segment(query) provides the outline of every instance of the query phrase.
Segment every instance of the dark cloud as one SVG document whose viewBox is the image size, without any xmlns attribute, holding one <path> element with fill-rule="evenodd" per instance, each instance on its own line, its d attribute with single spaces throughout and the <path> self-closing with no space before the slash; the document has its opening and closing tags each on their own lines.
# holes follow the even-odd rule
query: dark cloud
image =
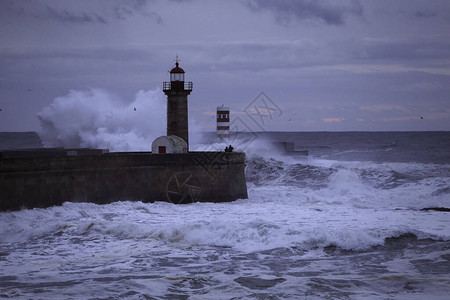
<svg viewBox="0 0 450 300">
<path fill-rule="evenodd" d="M 108 22 L 104 18 L 100 16 L 96 13 L 92 13 L 84 12 L 76 13 L 65 10 L 60 11 L 50 7 L 46 5 L 46 10 L 47 14 L 44 18 L 46 17 L 60 22 L 79 23 L 100 23 L 105 24 Z"/>
<path fill-rule="evenodd" d="M 23 48 L 20 52 L 4 48 L 0 49 L 0 58 L 4 62 L 9 59 L 14 60 L 19 60 L 21 61 L 26 60 L 65 59 L 92 59 L 109 60 L 132 61 L 138 59 L 148 59 L 149 52 L 144 49 L 137 49 L 129 47 L 112 47 L 70 48 L 53 48 L 49 49 L 35 48 Z"/>
<path fill-rule="evenodd" d="M 162 24 L 163 20 L 161 16 L 157 13 L 153 11 L 149 12 L 147 11 L 146 6 L 149 2 L 146 0 L 134 0 L 125 2 L 121 5 L 114 7 L 114 13 L 115 17 L 120 20 L 125 20 L 132 17 L 136 15 L 140 15 L 154 20 L 158 24 Z"/>
<path fill-rule="evenodd" d="M 15 15 L 20 15 L 25 14 L 25 9 L 22 7 L 17 5 L 17 2 L 13 2 L 12 0 L 3 0 L 5 1 L 0 1 L 0 15 L 2 16 L 10 14 Z"/>
<path fill-rule="evenodd" d="M 450 52 L 450 41 L 444 36 L 435 35 L 437 36 L 392 39 L 367 39 L 363 40 L 361 52 L 359 58 L 363 58 L 373 60 L 378 60 L 401 62 L 407 61 L 413 65 L 421 61 L 439 60 L 440 64 L 447 59 Z"/>
<path fill-rule="evenodd" d="M 432 10 L 426 9 L 422 10 L 418 10 L 412 13 L 412 15 L 413 19 L 418 20 L 442 20 L 446 22 L 450 22 L 450 10 L 446 8 L 439 10 Z"/>
<path fill-rule="evenodd" d="M 66 10 L 59 10 L 48 5 L 45 5 L 38 1 L 31 0 L 21 1 L 16 1 L 7 0 L 3 1 L 0 1 L 0 16 L 14 17 L 27 16 L 32 18 L 44 20 L 51 20 L 64 23 L 95 23 L 106 24 L 107 22 L 105 18 L 94 12 L 88 12 L 84 11 L 78 12 L 73 12 Z"/>
<path fill-rule="evenodd" d="M 321 21 L 329 25 L 341 25 L 345 23 L 344 19 L 348 15 L 362 16 L 363 12 L 362 5 L 356 0 L 347 1 L 345 5 L 337 5 L 333 2 L 305 0 L 287 0 L 283 1 L 271 0 L 255 0 L 251 1 L 247 1 L 246 4 L 255 11 L 264 10 L 268 10 L 274 14 L 278 23 L 285 24 L 289 23 L 293 18 L 299 21 L 308 20 L 314 20 Z"/>
<path fill-rule="evenodd" d="M 101 12 L 94 12 L 87 10 L 75 11 L 64 9 L 58 9 L 51 2 L 46 4 L 44 2 L 33 0 L 16 1 L 8 0 L 0 0 L 0 16 L 13 17 L 29 17 L 44 20 L 51 20 L 64 23 L 92 23 L 107 24 L 108 20 L 105 16 L 112 12 L 112 17 L 121 20 L 126 20 L 138 16 L 142 16 L 151 19 L 158 24 L 164 23 L 161 15 L 154 11 L 148 11 L 148 4 L 153 2 L 148 0 L 133 0 L 114 2 L 118 5 L 110 6 L 106 6 L 108 10 Z"/>
<path fill-rule="evenodd" d="M 415 17 L 418 18 L 423 19 L 434 18 L 438 16 L 439 14 L 435 11 L 416 11 L 414 14 Z"/>
<path fill-rule="evenodd" d="M 129 7 L 124 5 L 125 6 L 119 6 L 114 8 L 114 11 L 115 17 L 121 20 L 125 20 L 130 17 L 134 15 L 134 11 Z"/>
</svg>

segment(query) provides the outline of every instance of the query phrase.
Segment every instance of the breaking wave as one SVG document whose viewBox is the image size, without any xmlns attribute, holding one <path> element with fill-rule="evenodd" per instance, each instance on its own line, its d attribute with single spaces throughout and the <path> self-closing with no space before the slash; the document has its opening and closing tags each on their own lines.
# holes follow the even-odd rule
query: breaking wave
<svg viewBox="0 0 450 300">
<path fill-rule="evenodd" d="M 62 206 L 43 209 L 26 210 L 0 214 L 3 226 L 0 230 L 0 243 L 20 243 L 40 240 L 43 244 L 48 239 L 94 242 L 104 240 L 138 240 L 162 249 L 174 246 L 184 248 L 199 246 L 229 247 L 244 252 L 263 251 L 278 248 L 289 248 L 294 247 L 305 251 L 332 246 L 342 249 L 360 251 L 376 246 L 386 245 L 386 239 L 410 233 L 421 239 L 450 239 L 449 232 L 436 230 L 436 226 L 445 221 L 445 214 L 426 216 L 427 212 L 421 212 L 422 217 L 417 218 L 415 210 L 395 210 L 379 211 L 367 210 L 356 207 L 347 207 L 335 202 L 313 201 L 305 201 L 310 195 L 295 194 L 291 191 L 278 191 L 278 194 L 284 194 L 284 200 L 274 199 L 265 189 L 264 193 L 252 193 L 250 200 L 240 200 L 230 204 L 197 203 L 186 206 L 178 206 L 167 203 L 118 202 L 106 205 L 100 205 L 85 203 L 66 203 Z M 403 224 L 405 219 L 412 219 L 408 225 Z M 340 216 L 337 224 L 334 216 Z M 300 197 L 304 197 L 303 201 L 298 201 Z"/>
<path fill-rule="evenodd" d="M 305 194 L 327 203 L 331 201 L 349 204 L 359 207 L 384 207 L 418 209 L 429 207 L 449 207 L 448 190 L 450 179 L 446 174 L 450 173 L 450 166 L 418 163 L 391 163 L 355 162 L 333 161 L 310 158 L 302 161 L 285 160 L 255 156 L 250 156 L 247 161 L 246 174 L 247 180 L 251 186 L 292 187 L 292 192 L 298 192 L 301 200 Z"/>
<path fill-rule="evenodd" d="M 87 91 L 79 91 L 71 90 L 67 96 L 57 98 L 47 107 L 37 114 L 41 128 L 39 135 L 45 147 L 60 147 L 73 148 L 78 147 L 110 149 L 112 151 L 150 151 L 153 140 L 165 133 L 165 102 L 161 90 L 139 91 L 131 103 L 126 103 L 115 96 L 102 89 L 91 89 Z"/>
</svg>

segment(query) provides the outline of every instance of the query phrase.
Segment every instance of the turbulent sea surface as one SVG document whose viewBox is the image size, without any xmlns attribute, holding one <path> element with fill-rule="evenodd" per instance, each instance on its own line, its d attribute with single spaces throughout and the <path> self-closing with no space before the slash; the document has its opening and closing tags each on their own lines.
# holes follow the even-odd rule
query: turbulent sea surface
<svg viewBox="0 0 450 300">
<path fill-rule="evenodd" d="M 246 173 L 249 199 L 222 204 L 200 203 L 177 205 L 166 203 L 117 202 L 109 205 L 97 205 L 86 203 L 67 203 L 59 207 L 0 213 L 0 298 L 29 299 L 107 299 L 114 298 L 137 299 L 447 299 L 450 294 L 450 213 L 441 208 L 450 208 L 450 132 L 407 132 L 365 133 L 263 133 L 261 139 L 295 142 L 298 150 L 309 150 L 309 156 L 301 159 L 272 154 L 257 155 L 259 149 L 248 151 Z"/>
</svg>

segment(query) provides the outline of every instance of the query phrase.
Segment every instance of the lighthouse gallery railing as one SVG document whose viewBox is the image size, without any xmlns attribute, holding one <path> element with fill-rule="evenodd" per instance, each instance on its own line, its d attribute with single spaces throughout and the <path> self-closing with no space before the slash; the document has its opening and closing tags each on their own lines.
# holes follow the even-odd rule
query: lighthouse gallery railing
<svg viewBox="0 0 450 300">
<path fill-rule="evenodd" d="M 184 90 L 188 90 L 192 91 L 193 87 L 193 83 L 191 82 L 184 82 Z M 163 82 L 163 91 L 170 90 L 171 90 L 171 82 Z"/>
</svg>

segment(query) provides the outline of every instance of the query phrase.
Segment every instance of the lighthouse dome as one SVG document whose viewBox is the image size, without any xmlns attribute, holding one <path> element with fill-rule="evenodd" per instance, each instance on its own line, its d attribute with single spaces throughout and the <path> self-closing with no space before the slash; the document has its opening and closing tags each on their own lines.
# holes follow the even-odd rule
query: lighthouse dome
<svg viewBox="0 0 450 300">
<path fill-rule="evenodd" d="M 185 73 L 185 72 L 180 66 L 179 68 L 179 64 L 180 63 L 176 62 L 176 66 L 169 72 L 172 73 Z"/>
</svg>

